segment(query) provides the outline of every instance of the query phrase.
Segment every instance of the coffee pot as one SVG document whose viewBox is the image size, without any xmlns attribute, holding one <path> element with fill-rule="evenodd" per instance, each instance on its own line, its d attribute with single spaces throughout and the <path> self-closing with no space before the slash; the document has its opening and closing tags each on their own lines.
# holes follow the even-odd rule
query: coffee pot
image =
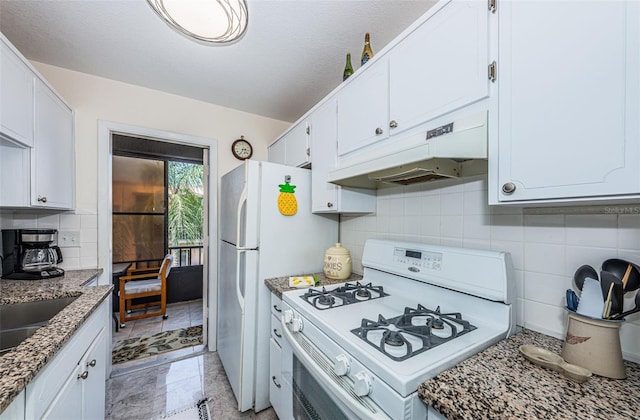
<svg viewBox="0 0 640 420">
<path fill-rule="evenodd" d="M 63 261 L 62 253 L 59 247 L 54 245 L 57 239 L 57 230 L 53 229 L 4 229 L 2 233 L 2 278 L 10 279 L 31 280 L 63 276 L 65 271 L 55 265 Z"/>
</svg>

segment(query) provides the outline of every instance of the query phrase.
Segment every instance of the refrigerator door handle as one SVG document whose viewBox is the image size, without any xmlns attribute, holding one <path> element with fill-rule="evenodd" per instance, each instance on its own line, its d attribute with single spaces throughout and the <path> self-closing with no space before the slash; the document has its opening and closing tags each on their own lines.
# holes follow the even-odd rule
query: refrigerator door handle
<svg viewBox="0 0 640 420">
<path fill-rule="evenodd" d="M 241 216 L 242 216 L 242 210 L 245 205 L 247 201 L 247 185 L 243 189 L 238 203 L 237 212 L 237 217 L 236 222 L 237 220 L 236 233 L 236 245 L 238 249 L 243 249 L 243 245 L 241 242 L 241 228 L 244 223 L 244 221 Z"/>
<path fill-rule="evenodd" d="M 240 287 L 241 271 L 241 255 L 247 251 L 243 249 L 237 249 L 236 268 L 236 293 L 240 308 L 242 313 L 244 314 L 245 305 L 244 304 L 244 295 L 243 297 Z"/>
</svg>

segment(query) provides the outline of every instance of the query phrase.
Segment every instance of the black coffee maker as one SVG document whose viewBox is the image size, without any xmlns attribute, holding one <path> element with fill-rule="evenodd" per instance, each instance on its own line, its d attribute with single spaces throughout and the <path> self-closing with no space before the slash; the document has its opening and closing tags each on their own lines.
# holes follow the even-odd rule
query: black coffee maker
<svg viewBox="0 0 640 420">
<path fill-rule="evenodd" d="M 35 280 L 63 276 L 65 271 L 55 265 L 63 261 L 60 248 L 54 245 L 57 241 L 57 229 L 2 229 L 2 278 L 20 280 Z"/>
</svg>

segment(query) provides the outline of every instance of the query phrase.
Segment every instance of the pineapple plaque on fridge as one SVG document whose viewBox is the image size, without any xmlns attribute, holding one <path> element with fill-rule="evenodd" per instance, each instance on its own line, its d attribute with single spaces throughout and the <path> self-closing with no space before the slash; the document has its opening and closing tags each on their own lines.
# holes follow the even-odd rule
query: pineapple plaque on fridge
<svg viewBox="0 0 640 420">
<path fill-rule="evenodd" d="M 298 205 L 295 195 L 295 190 L 296 186 L 290 184 L 290 176 L 285 176 L 285 184 L 279 184 L 280 192 L 277 202 L 280 213 L 286 216 L 292 216 L 297 213 Z"/>
</svg>

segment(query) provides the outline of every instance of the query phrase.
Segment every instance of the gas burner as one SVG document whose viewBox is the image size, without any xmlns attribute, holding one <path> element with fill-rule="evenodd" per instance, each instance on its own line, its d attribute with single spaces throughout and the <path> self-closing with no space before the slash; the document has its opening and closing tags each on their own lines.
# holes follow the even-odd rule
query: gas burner
<svg viewBox="0 0 640 420">
<path fill-rule="evenodd" d="M 324 294 L 315 298 L 314 299 L 315 303 L 317 303 L 317 305 L 328 306 L 333 306 L 335 303 L 335 298 L 332 296 L 328 294 Z"/>
<path fill-rule="evenodd" d="M 363 319 L 359 328 L 350 331 L 392 359 L 398 361 L 402 361 L 476 329 L 477 328 L 462 318 L 461 313 L 441 313 L 439 306 L 435 310 L 431 310 L 419 304 L 417 308 L 406 307 L 403 314 L 387 320 L 380 314 L 377 322 L 366 319 Z"/>
<path fill-rule="evenodd" d="M 374 286 L 370 283 L 364 284 L 358 282 L 354 283 L 346 283 L 328 291 L 324 286 L 321 290 L 317 289 L 310 289 L 300 296 L 304 300 L 318 309 L 322 310 L 375 299 L 383 297 L 388 295 L 381 286 Z"/>
<path fill-rule="evenodd" d="M 355 292 L 355 296 L 357 299 L 366 300 L 371 299 L 372 296 L 370 291 L 366 289 L 359 289 Z"/>
</svg>

